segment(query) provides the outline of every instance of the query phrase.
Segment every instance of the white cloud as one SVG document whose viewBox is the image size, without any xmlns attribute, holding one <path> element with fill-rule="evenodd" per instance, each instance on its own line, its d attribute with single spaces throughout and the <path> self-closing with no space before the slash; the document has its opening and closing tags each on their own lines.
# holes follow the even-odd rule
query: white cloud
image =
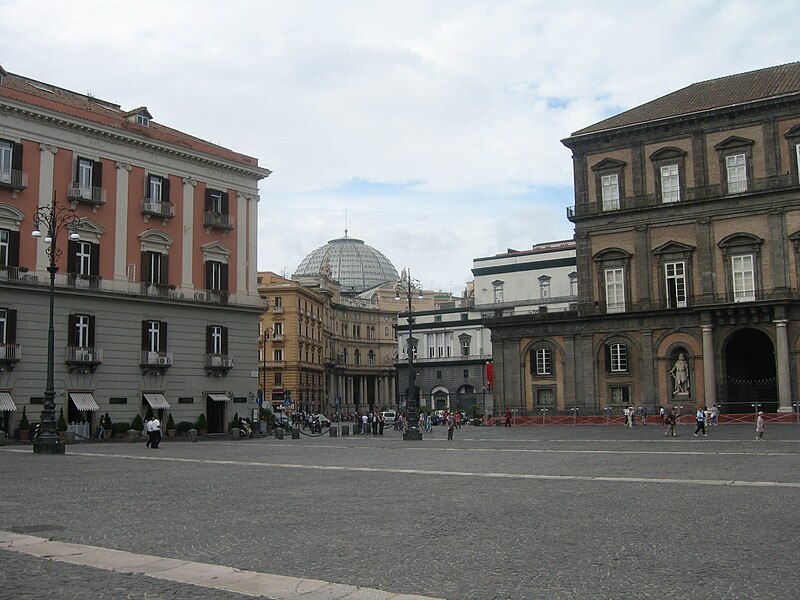
<svg viewBox="0 0 800 600">
<path fill-rule="evenodd" d="M 565 216 L 572 179 L 570 153 L 559 141 L 575 130 L 696 81 L 796 60 L 796 38 L 800 17 L 794 1 L 753 2 L 704 0 L 651 3 L 623 1 L 555 3 L 526 1 L 383 1 L 211 2 L 207 0 L 158 2 L 3 0 L 0 27 L 0 63 L 9 70 L 132 107 L 147 104 L 157 121 L 259 158 L 274 174 L 261 185 L 259 268 L 291 272 L 312 249 L 344 233 L 344 208 L 348 208 L 350 234 L 383 251 L 398 267 L 409 266 L 433 287 L 461 289 L 473 258 L 571 235 L 572 227 Z M 351 183 L 358 180 L 383 185 L 366 192 Z"/>
</svg>

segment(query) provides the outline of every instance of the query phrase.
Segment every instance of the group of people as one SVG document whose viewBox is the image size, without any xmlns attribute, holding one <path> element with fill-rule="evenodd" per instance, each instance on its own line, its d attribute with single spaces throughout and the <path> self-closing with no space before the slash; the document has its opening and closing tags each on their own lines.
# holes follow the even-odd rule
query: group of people
<svg viewBox="0 0 800 600">
<path fill-rule="evenodd" d="M 623 413 L 625 417 L 625 425 L 628 427 L 632 427 L 637 425 L 636 419 L 637 417 L 637 412 L 635 407 L 631 405 L 624 407 Z M 641 406 L 639 409 L 638 414 L 641 420 L 643 427 L 647 425 L 648 410 L 646 406 Z"/>
<path fill-rule="evenodd" d="M 161 432 L 161 423 L 157 417 L 148 415 L 145 420 L 145 429 L 148 439 L 146 447 L 158 449 L 162 437 Z"/>
<path fill-rule="evenodd" d="M 358 422 L 359 424 L 359 434 L 363 435 L 367 435 L 371 432 L 373 436 L 384 435 L 385 419 L 383 413 L 378 411 L 373 411 L 371 412 L 365 412 L 359 416 Z"/>
</svg>

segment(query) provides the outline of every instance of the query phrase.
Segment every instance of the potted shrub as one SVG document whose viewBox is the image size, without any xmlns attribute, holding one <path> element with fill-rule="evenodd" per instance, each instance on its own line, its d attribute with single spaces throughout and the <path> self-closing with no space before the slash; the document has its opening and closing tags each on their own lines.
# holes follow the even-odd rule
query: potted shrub
<svg viewBox="0 0 800 600">
<path fill-rule="evenodd" d="M 206 435 L 208 428 L 208 424 L 204 413 L 201 413 L 197 420 L 196 424 L 196 428 L 200 435 Z"/>
<path fill-rule="evenodd" d="M 166 427 L 168 437 L 172 438 L 175 437 L 176 431 L 176 426 L 171 413 L 169 413 L 168 416 Z"/>
<path fill-rule="evenodd" d="M 185 436 L 188 434 L 189 430 L 193 428 L 194 424 L 190 422 L 185 421 L 183 422 L 179 422 L 176 427 L 176 430 L 179 436 Z"/>
<path fill-rule="evenodd" d="M 238 412 L 236 412 L 229 426 L 229 429 L 238 428 L 239 428 L 240 424 L 240 420 L 238 414 Z"/>
<path fill-rule="evenodd" d="M 59 417 L 57 423 L 57 431 L 60 438 L 62 440 L 64 439 L 66 434 L 67 428 L 67 423 L 64 417 L 63 412 L 63 406 L 60 409 Z"/>
<path fill-rule="evenodd" d="M 30 424 L 27 417 L 26 412 L 26 407 L 23 407 L 23 411 L 19 426 L 17 430 L 19 438 L 22 441 L 27 440 L 30 432 Z"/>
<path fill-rule="evenodd" d="M 131 424 L 131 429 L 137 431 L 140 436 L 144 428 L 144 424 L 140 415 L 138 413 L 133 420 Z"/>
<path fill-rule="evenodd" d="M 127 438 L 127 431 L 131 428 L 130 423 L 126 422 L 117 422 L 112 425 L 112 430 L 116 438 Z"/>
</svg>

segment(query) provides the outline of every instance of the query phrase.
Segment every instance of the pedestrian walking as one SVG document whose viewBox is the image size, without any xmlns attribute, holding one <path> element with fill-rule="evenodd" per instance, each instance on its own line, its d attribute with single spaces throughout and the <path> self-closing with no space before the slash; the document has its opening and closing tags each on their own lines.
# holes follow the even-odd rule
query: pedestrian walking
<svg viewBox="0 0 800 600">
<path fill-rule="evenodd" d="M 646 406 L 642 406 L 641 408 L 640 406 L 640 416 L 642 421 L 642 425 L 646 427 L 647 423 L 648 410 Z"/>
<path fill-rule="evenodd" d="M 383 436 L 384 432 L 385 424 L 385 420 L 384 416 L 382 412 L 378 412 L 378 421 L 379 435 Z"/>
<path fill-rule="evenodd" d="M 719 410 L 717 406 L 718 405 L 713 405 L 711 409 L 711 412 L 710 423 L 713 427 L 718 425 Z"/>
<path fill-rule="evenodd" d="M 159 420 L 155 415 L 150 422 L 153 435 L 150 445 L 151 449 L 158 449 L 161 439 L 161 425 Z"/>
<path fill-rule="evenodd" d="M 368 434 L 369 430 L 369 422 L 368 424 L 369 419 L 368 414 L 365 412 L 361 417 L 360 421 L 361 423 L 361 434 L 365 434 L 364 435 Z"/>
<path fill-rule="evenodd" d="M 99 423 L 98 434 L 98 439 L 102 440 L 106 440 L 106 432 L 105 427 L 106 423 L 105 416 L 101 415 Z"/>
<path fill-rule="evenodd" d="M 151 417 L 147 416 L 145 418 L 145 430 L 148 440 L 146 443 L 146 447 L 150 447 L 153 440 L 151 422 Z"/>
<path fill-rule="evenodd" d="M 677 414 L 675 409 L 673 408 L 665 418 L 665 421 L 667 426 L 665 432 L 665 437 L 669 436 L 674 437 L 676 436 L 675 430 L 675 426 L 677 421 Z"/>
<path fill-rule="evenodd" d="M 759 411 L 757 416 L 756 423 L 756 433 L 757 431 L 756 440 L 759 441 L 763 441 L 763 438 L 765 422 L 763 416 L 763 412 Z"/>
<path fill-rule="evenodd" d="M 506 408 L 505 415 L 504 414 L 505 422 L 505 426 L 510 428 L 511 424 L 511 419 L 512 417 L 511 412 L 509 408 Z"/>
<path fill-rule="evenodd" d="M 667 413 L 667 412 L 664 406 L 660 406 L 659 411 L 659 416 L 662 424 L 665 424 Z"/>
<path fill-rule="evenodd" d="M 453 440 L 453 436 L 455 425 L 455 418 L 452 413 L 447 416 L 446 424 L 448 433 L 448 439 L 449 441 Z"/>
<path fill-rule="evenodd" d="M 699 406 L 696 412 L 696 422 L 697 426 L 693 436 L 697 437 L 699 431 L 702 431 L 702 435 L 705 437 L 706 436 L 705 425 L 706 414 L 705 413 L 705 406 Z"/>
<path fill-rule="evenodd" d="M 623 408 L 623 412 L 625 419 L 625 426 L 631 429 L 632 425 L 631 413 L 631 409 L 629 406 L 625 406 L 624 410 Z"/>
<path fill-rule="evenodd" d="M 433 420 L 431 414 L 427 414 L 425 418 L 425 428 L 424 428 L 426 432 L 432 432 Z"/>
</svg>

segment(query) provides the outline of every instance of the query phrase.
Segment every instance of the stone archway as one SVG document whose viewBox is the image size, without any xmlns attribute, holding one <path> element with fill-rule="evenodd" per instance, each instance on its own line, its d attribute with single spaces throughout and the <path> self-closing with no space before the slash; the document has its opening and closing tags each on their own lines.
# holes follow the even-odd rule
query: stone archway
<svg viewBox="0 0 800 600">
<path fill-rule="evenodd" d="M 756 411 L 755 403 L 763 412 L 776 412 L 779 406 L 777 384 L 774 342 L 764 333 L 754 328 L 746 328 L 737 331 L 730 336 L 725 345 L 726 384 L 727 392 L 726 399 L 720 410 L 727 413 L 744 413 Z"/>
</svg>

